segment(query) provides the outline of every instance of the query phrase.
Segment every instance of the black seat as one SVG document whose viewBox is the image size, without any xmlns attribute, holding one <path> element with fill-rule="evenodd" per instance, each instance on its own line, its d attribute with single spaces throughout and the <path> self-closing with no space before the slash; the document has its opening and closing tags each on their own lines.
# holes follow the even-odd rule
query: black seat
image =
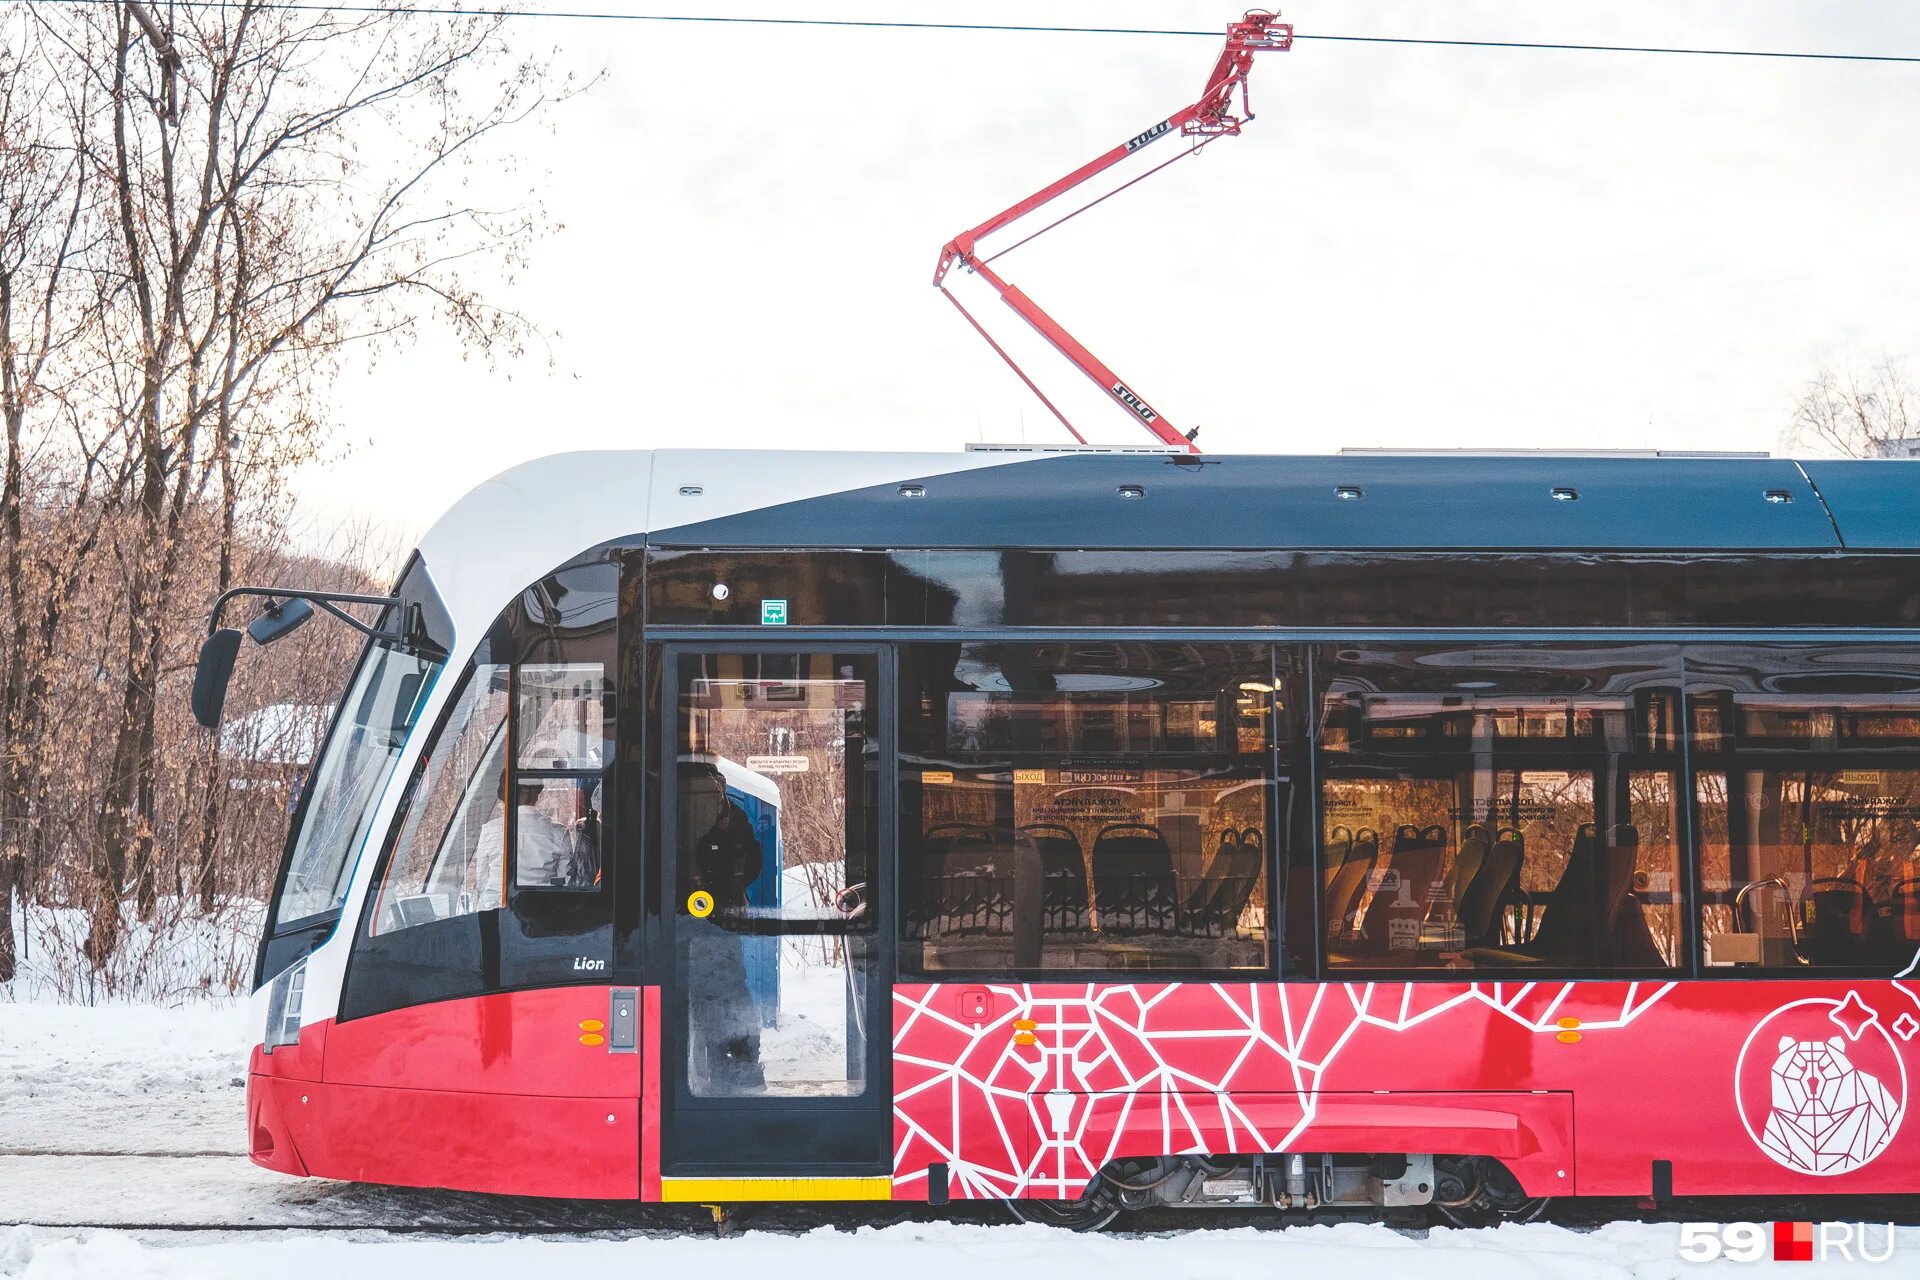
<svg viewBox="0 0 1920 1280">
<path fill-rule="evenodd" d="M 1637 887 L 1644 879 L 1638 874 L 1639 836 L 1637 828 L 1629 824 L 1618 824 L 1610 829 L 1606 845 L 1608 906 L 1609 914 L 1606 924 L 1606 947 L 1601 960 L 1616 966 L 1634 969 L 1661 968 L 1669 964 L 1652 935 Z"/>
<path fill-rule="evenodd" d="M 1886 926 L 1890 958 L 1904 964 L 1912 962 L 1920 951 L 1920 877 L 1908 877 L 1897 882 L 1892 888 L 1886 907 Z"/>
<path fill-rule="evenodd" d="M 1200 877 L 1189 888 L 1185 904 L 1185 923 L 1189 930 L 1209 936 L 1223 936 L 1236 930 L 1240 918 L 1258 882 L 1265 840 L 1260 829 L 1249 827 L 1242 831 L 1226 830 L 1221 833 L 1218 845 Z"/>
<path fill-rule="evenodd" d="M 1217 847 L 1207 859 L 1199 876 L 1190 883 L 1184 899 L 1184 909 L 1189 921 L 1199 927 L 1201 919 L 1207 915 L 1219 878 L 1227 874 L 1227 869 L 1236 858 L 1239 845 L 1239 832 L 1230 828 L 1220 832 Z"/>
<path fill-rule="evenodd" d="M 1359 926 L 1355 917 L 1362 897 L 1379 858 L 1379 835 L 1369 827 L 1350 834 L 1345 843 L 1345 852 L 1338 865 L 1334 866 L 1331 846 L 1325 898 L 1325 923 L 1329 942 L 1348 939 Z"/>
<path fill-rule="evenodd" d="M 1459 851 L 1445 875 L 1441 895 L 1428 904 L 1422 930 L 1422 945 L 1442 945 L 1449 949 L 1458 949 L 1471 935 L 1465 923 L 1463 904 L 1483 877 L 1491 847 L 1491 837 L 1483 824 L 1475 823 L 1466 828 Z"/>
<path fill-rule="evenodd" d="M 1854 965 L 1870 963 L 1873 958 L 1870 925 L 1876 911 L 1864 887 L 1852 877 L 1819 877 L 1810 882 L 1800 897 L 1798 952 L 1808 963 L 1819 965 Z"/>
<path fill-rule="evenodd" d="M 909 914 L 917 917 L 927 937 L 947 937 L 1008 932 L 1012 924 L 1014 854 L 1012 834 L 969 824 L 943 824 L 929 829 L 924 839 L 925 869 L 917 909 Z"/>
<path fill-rule="evenodd" d="M 1171 851 L 1159 828 L 1144 824 L 1113 824 L 1098 832 L 1092 852 L 1094 903 L 1102 933 L 1168 933 L 1177 931 L 1179 921 L 1176 883 Z"/>
<path fill-rule="evenodd" d="M 1256 827 L 1248 827 L 1241 830 L 1237 859 L 1221 879 L 1219 889 L 1212 902 L 1212 910 L 1229 931 L 1237 928 L 1240 917 L 1258 888 L 1266 856 L 1263 831 Z"/>
<path fill-rule="evenodd" d="M 1088 924 L 1089 898 L 1085 861 L 1081 845 L 1071 829 L 1059 824 L 1034 823 L 1020 828 L 1037 850 L 1044 875 L 1044 921 L 1047 932 L 1068 932 L 1084 930 Z"/>
<path fill-rule="evenodd" d="M 1548 962 L 1633 969 L 1666 967 L 1667 962 L 1652 936 L 1640 900 L 1633 893 L 1639 852 L 1639 832 L 1631 824 L 1615 824 L 1603 839 L 1595 823 L 1579 826 L 1564 872 L 1548 896 L 1538 929 L 1531 941 L 1502 956 L 1515 963 Z"/>
<path fill-rule="evenodd" d="M 1353 855 L 1354 832 L 1344 824 L 1335 824 L 1328 829 L 1323 848 L 1322 875 L 1322 895 L 1329 893 L 1345 862 Z"/>
<path fill-rule="evenodd" d="M 1459 916 L 1467 947 L 1497 946 L 1501 939 L 1501 910 L 1519 897 L 1519 881 L 1524 859 L 1524 840 L 1518 829 L 1508 828 L 1500 831 L 1488 846 L 1478 875 L 1462 891 L 1459 904 Z"/>
<path fill-rule="evenodd" d="M 1365 907 L 1357 947 L 1371 954 L 1417 952 L 1418 931 L 1430 885 L 1439 878 L 1449 840 L 1445 827 L 1435 823 L 1421 829 L 1409 824 L 1397 827 L 1389 859 L 1389 870 L 1398 874 L 1384 878 L 1396 886 L 1391 890 L 1381 884 Z M 1406 917 L 1397 937 L 1391 928 L 1397 915 Z M 1415 906 L 1411 911 L 1398 906 L 1410 897 Z"/>
<path fill-rule="evenodd" d="M 1533 958 L 1576 960 L 1592 958 L 1597 950 L 1597 908 L 1603 896 L 1597 825 L 1585 822 L 1577 828 L 1565 869 L 1547 896 L 1538 928 L 1524 951 Z"/>
</svg>

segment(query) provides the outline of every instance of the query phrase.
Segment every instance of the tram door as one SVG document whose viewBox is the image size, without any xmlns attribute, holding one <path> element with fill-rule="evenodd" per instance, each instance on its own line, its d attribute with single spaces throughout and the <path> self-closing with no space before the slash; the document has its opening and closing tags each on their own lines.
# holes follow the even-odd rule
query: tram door
<svg viewBox="0 0 1920 1280">
<path fill-rule="evenodd" d="M 885 1195 L 891 1132 L 887 929 L 892 893 L 881 832 L 891 832 L 891 718 L 879 650 L 668 647 L 663 677 L 672 712 L 664 717 L 663 834 L 672 970 L 662 1021 L 662 1195 L 669 1199 L 747 1199 L 756 1194 L 819 1198 Z"/>
</svg>

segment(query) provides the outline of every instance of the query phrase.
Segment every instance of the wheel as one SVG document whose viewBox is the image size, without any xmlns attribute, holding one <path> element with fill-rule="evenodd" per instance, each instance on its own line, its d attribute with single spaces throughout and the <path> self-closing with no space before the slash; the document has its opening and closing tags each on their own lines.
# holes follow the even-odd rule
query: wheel
<svg viewBox="0 0 1920 1280">
<path fill-rule="evenodd" d="M 1543 1213 L 1550 1201 L 1549 1197 L 1528 1197 L 1508 1209 L 1489 1205 L 1449 1206 L 1435 1205 L 1437 1212 L 1452 1225 L 1467 1228 L 1478 1228 L 1498 1225 L 1502 1223 L 1526 1223 L 1534 1221 Z"/>
<path fill-rule="evenodd" d="M 1016 1220 L 1084 1232 L 1097 1231 L 1107 1226 L 1119 1213 L 1121 1207 L 1116 1198 L 1101 1180 L 1097 1179 L 1079 1199 L 1074 1201 L 1011 1199 L 1004 1202 Z"/>
<path fill-rule="evenodd" d="M 1443 1161 L 1438 1169 L 1433 1207 L 1445 1220 L 1456 1226 L 1473 1228 L 1535 1221 L 1544 1211 L 1551 1198 L 1527 1196 L 1511 1173 L 1498 1160 L 1482 1157 L 1469 1157 L 1454 1161 Z"/>
</svg>

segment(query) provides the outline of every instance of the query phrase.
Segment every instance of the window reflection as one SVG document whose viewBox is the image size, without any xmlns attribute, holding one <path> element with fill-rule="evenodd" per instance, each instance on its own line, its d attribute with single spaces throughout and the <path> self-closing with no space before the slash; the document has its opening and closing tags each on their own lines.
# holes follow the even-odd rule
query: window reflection
<svg viewBox="0 0 1920 1280">
<path fill-rule="evenodd" d="M 867 988 L 874 917 L 872 761 L 867 730 L 874 660 L 863 654 L 681 654 L 674 821 L 678 849 L 681 973 L 688 990 L 687 1082 L 694 1096 L 852 1097 L 866 1091 Z"/>
<path fill-rule="evenodd" d="M 1707 964 L 1718 968 L 1903 967 L 1920 953 L 1920 666 L 1905 654 L 1867 646 L 1702 645 L 1686 651 L 1696 690 L 1691 697 L 1702 888 L 1701 914 Z"/>
<path fill-rule="evenodd" d="M 903 653 L 903 807 L 901 845 L 904 962 L 924 970 L 1209 970 L 1262 968 L 1269 954 L 1270 748 L 1278 705 L 1269 652 L 1258 646 L 1069 643 L 1044 645 L 923 646 Z"/>
<path fill-rule="evenodd" d="M 412 791 L 401 832 L 383 878 L 378 906 L 370 921 L 370 932 L 376 935 L 498 907 L 504 888 L 502 866 L 504 836 L 498 828 L 486 830 L 499 812 L 504 773 L 508 667 L 478 662 L 468 677 Z"/>
<path fill-rule="evenodd" d="M 1504 646 L 1497 649 L 1331 648 L 1319 651 L 1323 853 L 1320 875 L 1327 962 L 1333 968 L 1648 970 L 1673 967 L 1680 955 L 1675 714 L 1679 676 L 1677 648 L 1665 646 Z"/>
</svg>

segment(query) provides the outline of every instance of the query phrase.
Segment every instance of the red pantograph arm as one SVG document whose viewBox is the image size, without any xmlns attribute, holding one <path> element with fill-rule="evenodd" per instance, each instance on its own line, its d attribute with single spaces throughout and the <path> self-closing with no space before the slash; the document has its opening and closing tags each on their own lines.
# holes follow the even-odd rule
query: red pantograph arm
<svg viewBox="0 0 1920 1280">
<path fill-rule="evenodd" d="M 1292 26 L 1263 11 L 1252 11 L 1228 27 L 1226 43 L 1198 100 L 1173 116 L 1117 146 L 977 226 L 957 236 L 944 247 L 932 282 L 945 292 L 945 277 L 958 264 L 978 275 L 1021 318 L 1164 443 L 1197 454 L 1199 449 L 1036 303 L 994 271 L 976 253 L 981 239 L 1000 231 L 1110 169 L 1144 147 L 1172 133 L 1204 139 L 1235 134 L 1252 115 L 1246 104 L 1246 80 L 1256 51 L 1291 48 Z M 1004 350 L 988 336 L 989 344 L 1078 440 L 1081 436 Z M 1242 115 L 1232 114 L 1234 88 L 1240 89 Z M 986 337 L 985 331 L 962 306 L 961 312 Z"/>
</svg>

